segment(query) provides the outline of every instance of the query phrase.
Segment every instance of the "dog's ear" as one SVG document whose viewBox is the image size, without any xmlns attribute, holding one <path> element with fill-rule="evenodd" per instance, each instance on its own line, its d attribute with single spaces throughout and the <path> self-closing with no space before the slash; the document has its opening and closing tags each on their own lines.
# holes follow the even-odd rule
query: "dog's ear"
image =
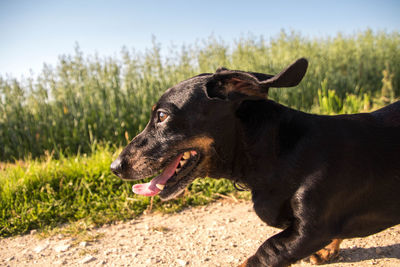
<svg viewBox="0 0 400 267">
<path fill-rule="evenodd" d="M 239 100 L 243 98 L 249 97 L 264 98 L 267 94 L 267 90 L 262 90 L 260 87 L 260 83 L 255 76 L 252 75 L 245 72 L 237 71 L 231 71 L 225 68 L 218 68 L 216 72 L 212 77 L 206 84 L 207 93 L 208 97 L 213 98 L 217 98 L 225 100 Z"/>
<path fill-rule="evenodd" d="M 304 58 L 300 58 L 290 65 L 285 69 L 278 74 L 260 83 L 264 86 L 273 87 L 292 87 L 298 85 L 304 76 L 306 72 L 308 65 L 308 61 Z"/>
<path fill-rule="evenodd" d="M 263 99 L 267 98 L 268 91 L 270 87 L 289 87 L 296 86 L 304 76 L 306 72 L 308 64 L 307 60 L 303 58 L 299 59 L 275 76 L 266 74 L 252 72 L 232 71 L 225 68 L 218 68 L 216 72 L 206 84 L 207 93 L 210 98 L 217 98 L 225 100 Z"/>
</svg>

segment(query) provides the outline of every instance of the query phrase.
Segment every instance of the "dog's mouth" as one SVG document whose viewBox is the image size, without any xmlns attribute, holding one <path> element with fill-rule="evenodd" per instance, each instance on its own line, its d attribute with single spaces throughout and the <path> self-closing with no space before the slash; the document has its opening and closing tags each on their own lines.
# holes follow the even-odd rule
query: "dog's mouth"
<svg viewBox="0 0 400 267">
<path fill-rule="evenodd" d="M 147 196 L 154 196 L 158 194 L 162 200 L 167 200 L 173 198 L 181 193 L 196 177 L 194 177 L 193 172 L 199 164 L 200 156 L 198 152 L 194 150 L 190 150 L 180 154 L 173 159 L 158 176 L 154 178 L 149 182 L 145 184 L 136 184 L 132 186 L 132 191 L 137 194 Z"/>
</svg>

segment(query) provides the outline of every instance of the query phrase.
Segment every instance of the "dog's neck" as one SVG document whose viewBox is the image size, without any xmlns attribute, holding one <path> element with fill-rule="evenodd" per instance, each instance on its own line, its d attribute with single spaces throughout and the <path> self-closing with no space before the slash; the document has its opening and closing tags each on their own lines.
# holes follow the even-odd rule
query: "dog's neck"
<svg viewBox="0 0 400 267">
<path fill-rule="evenodd" d="M 297 146 L 307 131 L 308 123 L 307 119 L 310 115 L 291 109 L 269 100 L 265 101 L 250 101 L 242 103 L 237 112 L 237 125 L 235 149 L 232 161 L 232 166 L 228 178 L 232 180 L 241 182 L 252 188 L 262 187 L 267 186 L 277 178 L 276 175 L 281 166 L 282 159 L 287 157 L 296 150 Z M 278 173 L 282 173 L 281 169 Z"/>
</svg>

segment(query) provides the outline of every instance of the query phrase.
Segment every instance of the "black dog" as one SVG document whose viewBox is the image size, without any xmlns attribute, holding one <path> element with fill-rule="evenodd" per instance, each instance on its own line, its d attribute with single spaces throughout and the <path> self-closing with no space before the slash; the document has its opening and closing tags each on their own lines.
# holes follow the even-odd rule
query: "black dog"
<svg viewBox="0 0 400 267">
<path fill-rule="evenodd" d="M 197 177 L 227 178 L 246 185 L 251 189 L 254 208 L 258 216 L 269 225 L 282 228 L 282 232 L 268 239 L 242 266 L 287 266 L 314 253 L 311 259 L 315 264 L 327 260 L 337 253 L 341 239 L 366 236 L 400 223 L 400 101 L 372 113 L 332 116 L 323 116 L 308 114 L 285 107 L 266 98 L 269 87 L 287 87 L 296 86 L 304 76 L 309 62 L 304 59 L 299 59 L 276 76 L 266 74 L 219 69 L 213 74 L 207 73 L 190 78 L 167 90 L 154 107 L 150 120 L 143 132 L 136 136 L 111 165 L 112 171 L 120 177 L 129 180 L 138 180 L 163 172 L 147 184 L 135 185 L 132 190 L 136 193 L 150 196 L 158 194 L 163 201 L 175 197 Z"/>
</svg>

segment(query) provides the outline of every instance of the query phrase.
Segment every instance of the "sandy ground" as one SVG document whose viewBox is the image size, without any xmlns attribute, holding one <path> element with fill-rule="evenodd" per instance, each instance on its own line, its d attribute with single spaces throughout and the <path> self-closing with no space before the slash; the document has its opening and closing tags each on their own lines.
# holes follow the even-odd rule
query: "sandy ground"
<svg viewBox="0 0 400 267">
<path fill-rule="evenodd" d="M 33 234 L 4 239 L 0 239 L 0 266 L 236 266 L 254 253 L 261 243 L 279 230 L 267 226 L 260 221 L 253 211 L 251 202 L 236 202 L 224 200 L 202 207 L 188 209 L 174 215 L 150 214 L 144 215 L 139 218 L 128 222 L 118 223 L 91 230 L 85 235 L 89 238 L 84 241 L 78 237 L 73 238 L 58 234 L 44 239 Z M 400 224 L 378 234 L 366 238 L 346 240 L 341 245 L 342 249 L 338 258 L 327 266 L 400 266 Z M 312 266 L 307 260 L 303 260 L 292 266 Z"/>
</svg>

